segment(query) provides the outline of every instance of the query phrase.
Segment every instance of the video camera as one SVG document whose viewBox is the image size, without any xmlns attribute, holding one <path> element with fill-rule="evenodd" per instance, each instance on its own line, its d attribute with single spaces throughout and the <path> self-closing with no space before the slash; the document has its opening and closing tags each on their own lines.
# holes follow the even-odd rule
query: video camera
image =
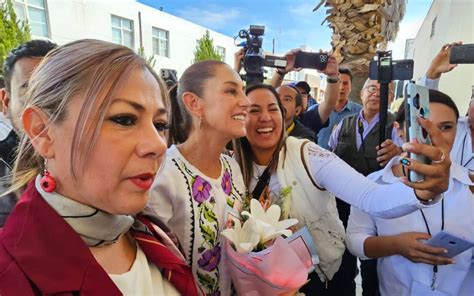
<svg viewBox="0 0 474 296">
<path fill-rule="evenodd" d="M 249 30 L 241 29 L 235 39 L 238 37 L 247 40 L 237 46 L 243 46 L 245 50 L 245 55 L 243 61 L 243 66 L 246 72 L 245 79 L 248 85 L 264 82 L 264 67 L 286 68 L 287 63 L 286 58 L 272 55 L 265 55 L 262 48 L 264 31 L 266 27 L 257 25 L 250 25 Z"/>
</svg>

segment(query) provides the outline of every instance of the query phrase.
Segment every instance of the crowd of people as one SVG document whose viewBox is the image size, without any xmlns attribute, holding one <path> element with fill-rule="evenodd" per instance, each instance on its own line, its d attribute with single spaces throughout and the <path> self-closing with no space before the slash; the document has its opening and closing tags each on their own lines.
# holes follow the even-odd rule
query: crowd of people
<svg viewBox="0 0 474 296">
<path fill-rule="evenodd" d="M 421 83 L 429 87 L 430 117 L 417 119 L 431 137 L 432 145 L 407 141 L 404 129 L 407 121 L 403 106 L 389 115 L 385 127 L 379 123 L 380 84 L 368 78 L 359 94 L 362 106 L 351 101 L 352 74 L 330 55 L 327 66 L 322 72 L 328 78 L 324 101 L 317 103 L 310 97 L 311 87 L 305 81 L 283 85 L 285 74 L 294 70 L 296 49 L 287 54 L 287 67 L 276 70 L 269 84 L 246 85 L 239 75 L 243 51 L 236 53 L 234 67 L 214 60 L 195 63 L 186 69 L 175 86 L 168 88 L 144 59 L 127 47 L 97 40 L 83 39 L 60 46 L 45 40 L 31 40 L 11 51 L 4 64 L 4 86 L 0 93 L 4 109 L 0 121 L 0 149 L 2 184 L 0 203 L 0 295 L 90 294 L 95 295 L 235 295 L 224 250 L 225 240 L 221 233 L 239 213 L 248 198 L 258 199 L 262 204 L 282 204 L 284 195 L 291 195 L 288 210 L 282 212 L 282 219 L 297 218 L 295 229 L 307 227 L 316 245 L 319 262 L 300 291 L 306 295 L 355 295 L 359 257 L 364 295 L 474 295 L 474 249 L 470 249 L 453 258 L 444 257 L 445 249 L 429 246 L 424 241 L 445 229 L 474 242 L 473 152 L 474 98 L 470 102 L 468 114 L 461 118 L 454 100 L 437 89 L 441 75 L 456 68 L 448 62 L 450 50 L 456 43 L 445 45 L 434 59 Z M 424 181 L 412 183 L 405 177 L 408 170 L 424 174 Z M 423 155 L 432 161 L 424 164 L 408 157 L 407 152 Z M 379 129 L 385 129 L 388 139 L 379 144 Z M 393 85 L 389 85 L 389 100 L 393 99 Z"/>
</svg>

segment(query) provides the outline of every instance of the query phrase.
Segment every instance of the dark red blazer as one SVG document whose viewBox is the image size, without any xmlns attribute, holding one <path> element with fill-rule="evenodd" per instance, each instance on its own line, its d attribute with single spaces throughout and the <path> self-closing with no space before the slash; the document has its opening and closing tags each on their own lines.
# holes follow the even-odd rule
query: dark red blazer
<svg viewBox="0 0 474 296">
<path fill-rule="evenodd" d="M 37 295 L 50 294 L 73 295 L 122 295 L 119 290 L 107 274 L 94 258 L 88 247 L 69 225 L 45 202 L 36 189 L 32 181 L 9 217 L 4 228 L 0 230 L 0 295 L 4 296 L 15 295 Z M 159 266 L 155 261 L 157 256 L 153 252 L 153 244 L 141 248 L 149 260 Z M 194 280 L 187 285 L 186 295 L 198 295 Z M 148 234 L 151 243 L 158 240 L 153 236 Z M 180 259 L 184 267 L 188 268 L 185 262 Z"/>
</svg>

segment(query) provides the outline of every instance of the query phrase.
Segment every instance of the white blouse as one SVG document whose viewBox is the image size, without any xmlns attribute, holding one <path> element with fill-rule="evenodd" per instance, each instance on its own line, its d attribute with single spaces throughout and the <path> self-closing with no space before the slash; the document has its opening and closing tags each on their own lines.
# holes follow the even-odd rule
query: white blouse
<svg viewBox="0 0 474 296">
<path fill-rule="evenodd" d="M 219 292 L 223 295 L 230 295 L 231 280 L 221 253 L 223 247 L 224 239 L 220 237 L 220 231 L 225 229 L 228 213 L 241 202 L 245 189 L 239 166 L 233 159 L 225 155 L 221 155 L 220 160 L 222 169 L 219 177 L 215 179 L 208 177 L 187 161 L 175 146 L 171 146 L 167 151 L 164 165 L 157 176 L 150 194 L 150 200 L 149 204 L 167 226 L 176 234 L 182 245 L 187 262 L 191 265 L 194 277 L 202 290 L 208 295 Z"/>
<path fill-rule="evenodd" d="M 348 249 L 355 255 L 362 259 L 368 259 L 364 251 L 364 243 L 367 238 L 373 236 L 387 236 L 396 235 L 406 232 L 420 232 L 427 233 L 427 229 L 420 210 L 399 218 L 387 220 L 374 217 L 355 208 L 351 208 L 351 212 L 348 223 L 346 241 Z M 469 240 L 474 240 L 474 198 L 469 188 L 470 180 L 461 167 L 453 163 L 450 172 L 451 179 L 449 189 L 444 195 L 444 217 L 445 230 L 463 237 Z M 421 263 L 414 263 L 400 255 L 379 258 L 377 268 L 378 272 L 381 295 L 413 295 L 413 285 L 419 286 L 419 284 L 430 287 L 433 274 L 433 266 Z M 455 264 L 439 266 L 436 282 L 437 289 L 449 295 L 474 295 L 473 290 L 466 294 L 459 293 L 464 280 L 468 280 L 468 272 L 471 266 L 472 249 L 455 256 Z M 435 206 L 422 210 L 433 236 L 441 230 L 442 220 L 442 206 L 440 202 Z M 369 175 L 369 178 L 380 184 L 394 184 L 400 182 L 389 167 L 398 161 L 400 157 L 395 157 L 387 166 L 387 168 Z M 398 199 L 402 197 L 401 194 L 387 194 L 382 200 Z M 473 280 L 471 271 L 470 281 Z"/>
<path fill-rule="evenodd" d="M 137 244 L 137 252 L 135 260 L 131 268 L 128 272 L 119 275 L 113 274 L 108 274 L 109 276 L 119 289 L 124 296 L 133 295 L 160 295 L 175 296 L 180 294 L 172 284 L 162 277 L 160 270 L 152 263 L 148 261 L 145 255 L 139 246 Z"/>
</svg>

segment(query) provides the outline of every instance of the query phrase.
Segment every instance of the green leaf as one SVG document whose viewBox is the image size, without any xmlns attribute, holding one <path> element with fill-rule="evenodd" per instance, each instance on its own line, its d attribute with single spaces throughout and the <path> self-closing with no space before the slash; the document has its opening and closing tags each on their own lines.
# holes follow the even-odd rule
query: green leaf
<svg viewBox="0 0 474 296">
<path fill-rule="evenodd" d="M 197 272 L 199 282 L 204 286 L 210 289 L 211 289 L 215 286 L 216 282 L 217 281 L 210 276 L 206 274 L 199 272 L 199 269 Z"/>
<path fill-rule="evenodd" d="M 212 228 L 206 225 L 202 224 L 201 223 L 200 228 L 202 233 L 205 240 L 213 245 L 214 243 L 215 245 L 216 238 L 216 234 L 212 229 Z"/>
<path fill-rule="evenodd" d="M 208 222 L 212 223 L 217 221 L 217 217 L 213 210 L 209 208 L 206 206 L 204 206 L 203 208 L 203 212 L 204 220 L 205 218 Z"/>
</svg>

